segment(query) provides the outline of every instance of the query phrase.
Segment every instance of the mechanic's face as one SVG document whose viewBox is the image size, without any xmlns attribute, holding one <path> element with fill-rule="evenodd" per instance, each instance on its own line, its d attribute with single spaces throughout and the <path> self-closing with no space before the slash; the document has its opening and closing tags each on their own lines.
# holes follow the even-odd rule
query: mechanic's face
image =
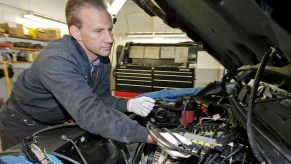
<svg viewBox="0 0 291 164">
<path fill-rule="evenodd" d="M 96 59 L 96 55 L 105 56 L 110 56 L 113 40 L 113 36 L 112 32 L 113 24 L 112 19 L 110 15 L 107 11 L 103 10 L 99 10 L 93 7 L 86 7 L 82 9 L 81 8 L 80 14 L 79 16 L 82 21 L 82 26 L 79 30 L 80 36 L 80 38 L 79 42 L 85 50 L 89 58 L 89 59 L 93 60 Z"/>
</svg>

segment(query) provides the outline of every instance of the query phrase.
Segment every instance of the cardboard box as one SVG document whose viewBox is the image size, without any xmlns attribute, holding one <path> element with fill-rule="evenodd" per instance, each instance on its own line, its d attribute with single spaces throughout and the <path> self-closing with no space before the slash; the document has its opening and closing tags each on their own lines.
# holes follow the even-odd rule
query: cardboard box
<svg viewBox="0 0 291 164">
<path fill-rule="evenodd" d="M 4 23 L 0 24 L 0 28 L 1 28 L 5 29 L 5 33 L 7 33 L 12 36 L 20 37 L 24 37 L 23 26 L 23 25 L 12 22 L 8 22 L 10 23 Z"/>
<path fill-rule="evenodd" d="M 50 28 L 46 29 L 46 31 L 48 40 L 54 40 L 60 38 L 60 30 L 57 28 Z"/>
<path fill-rule="evenodd" d="M 58 29 L 48 28 L 37 28 L 36 31 L 37 31 L 37 35 L 38 39 L 45 40 L 49 40 L 47 41 L 54 40 L 60 38 L 60 31 Z"/>
<path fill-rule="evenodd" d="M 7 31 L 5 29 L 0 27 L 0 33 L 5 33 Z"/>
<path fill-rule="evenodd" d="M 11 35 L 15 36 L 16 34 L 17 28 L 17 24 L 15 23 L 2 23 L 1 25 L 0 23 L 0 28 L 6 29 L 5 30 L 5 32 Z"/>
<path fill-rule="evenodd" d="M 48 39 L 45 28 L 36 28 L 36 34 L 38 39 L 44 40 L 48 40 Z"/>
<path fill-rule="evenodd" d="M 24 33 L 24 29 L 22 28 L 24 28 L 22 24 L 17 24 L 16 36 L 19 37 L 25 37 Z"/>
<path fill-rule="evenodd" d="M 46 29 L 46 32 L 48 40 L 53 40 L 57 38 L 57 33 L 55 29 Z"/>
<path fill-rule="evenodd" d="M 56 32 L 56 36 L 57 38 L 61 38 L 62 36 L 61 37 L 61 32 L 59 28 L 55 28 Z"/>
</svg>

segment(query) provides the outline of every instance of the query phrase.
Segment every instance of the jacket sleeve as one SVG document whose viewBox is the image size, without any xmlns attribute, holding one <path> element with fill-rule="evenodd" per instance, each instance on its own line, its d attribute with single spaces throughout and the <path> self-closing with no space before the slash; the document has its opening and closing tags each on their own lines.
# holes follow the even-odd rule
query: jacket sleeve
<svg viewBox="0 0 291 164">
<path fill-rule="evenodd" d="M 93 93 L 92 88 L 88 85 L 81 72 L 79 66 L 68 57 L 58 56 L 48 56 L 40 69 L 41 75 L 41 83 L 53 94 L 56 99 L 76 121 L 80 127 L 92 133 L 101 135 L 103 137 L 127 143 L 142 142 L 146 142 L 148 133 L 146 128 L 140 125 L 126 116 L 125 114 L 106 105 L 104 103 L 100 97 Z"/>
<path fill-rule="evenodd" d="M 98 77 L 100 77 L 99 80 L 97 88 L 95 90 L 96 93 L 104 103 L 106 105 L 110 107 L 118 110 L 123 112 L 127 112 L 127 100 L 123 98 L 118 98 L 111 95 L 110 88 L 110 83 L 111 65 L 109 64 L 105 64 L 101 63 Z"/>
</svg>

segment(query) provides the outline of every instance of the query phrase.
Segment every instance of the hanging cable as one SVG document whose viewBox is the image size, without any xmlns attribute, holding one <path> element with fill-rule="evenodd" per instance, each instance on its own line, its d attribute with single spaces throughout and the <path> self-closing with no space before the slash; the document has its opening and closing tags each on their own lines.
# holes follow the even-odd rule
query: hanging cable
<svg viewBox="0 0 291 164">
<path fill-rule="evenodd" d="M 78 146 L 77 146 L 73 140 L 69 139 L 66 135 L 62 135 L 61 138 L 63 141 L 69 141 L 71 144 L 72 142 L 72 144 L 75 148 L 83 163 L 86 164 L 87 164 L 87 162 L 85 158 L 81 152 L 81 151 Z"/>
<path fill-rule="evenodd" d="M 265 54 L 257 71 L 255 77 L 253 86 L 251 91 L 250 100 L 248 105 L 247 122 L 247 133 L 250 145 L 253 152 L 257 160 L 261 163 L 265 163 L 265 162 L 262 156 L 259 151 L 258 147 L 257 147 L 254 135 L 253 124 L 253 113 L 255 105 L 255 101 L 257 93 L 257 89 L 258 89 L 261 77 L 262 76 L 266 65 L 271 56 L 273 56 L 276 52 L 277 54 L 277 49 L 273 47 L 271 47 Z"/>
<path fill-rule="evenodd" d="M 64 123 L 62 124 L 57 125 L 53 126 L 50 126 L 47 128 L 42 129 L 32 134 L 32 136 L 36 136 L 41 134 L 42 133 L 57 129 L 67 127 L 78 126 L 77 123 Z"/>
<path fill-rule="evenodd" d="M 222 160 L 221 160 L 220 164 L 226 163 L 224 162 L 227 160 L 238 153 L 242 150 L 243 150 L 244 147 L 242 147 L 238 148 L 238 149 L 234 151 Z M 230 163 L 231 163 L 231 162 L 230 161 Z"/>
</svg>

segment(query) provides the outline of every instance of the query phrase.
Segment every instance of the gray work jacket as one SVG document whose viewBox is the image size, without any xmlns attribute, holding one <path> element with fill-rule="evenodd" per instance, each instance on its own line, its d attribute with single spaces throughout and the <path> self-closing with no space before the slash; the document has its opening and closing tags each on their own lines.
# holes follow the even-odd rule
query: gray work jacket
<svg viewBox="0 0 291 164">
<path fill-rule="evenodd" d="M 91 87 L 91 76 L 89 59 L 80 45 L 71 36 L 67 35 L 60 39 L 49 43 L 39 54 L 39 55 L 32 65 L 30 69 L 26 70 L 18 76 L 18 80 L 15 82 L 12 97 L 17 102 L 19 107 L 34 119 L 40 122 L 51 124 L 62 122 L 71 116 L 81 128 L 92 133 L 101 135 L 101 136 L 126 143 L 141 142 L 146 142 L 148 133 L 146 128 L 138 124 L 137 122 L 130 119 L 123 113 L 127 110 L 127 100 L 111 96 L 110 91 L 110 77 L 111 65 L 108 57 L 100 57 L 100 63 L 97 81 Z"/>
</svg>

